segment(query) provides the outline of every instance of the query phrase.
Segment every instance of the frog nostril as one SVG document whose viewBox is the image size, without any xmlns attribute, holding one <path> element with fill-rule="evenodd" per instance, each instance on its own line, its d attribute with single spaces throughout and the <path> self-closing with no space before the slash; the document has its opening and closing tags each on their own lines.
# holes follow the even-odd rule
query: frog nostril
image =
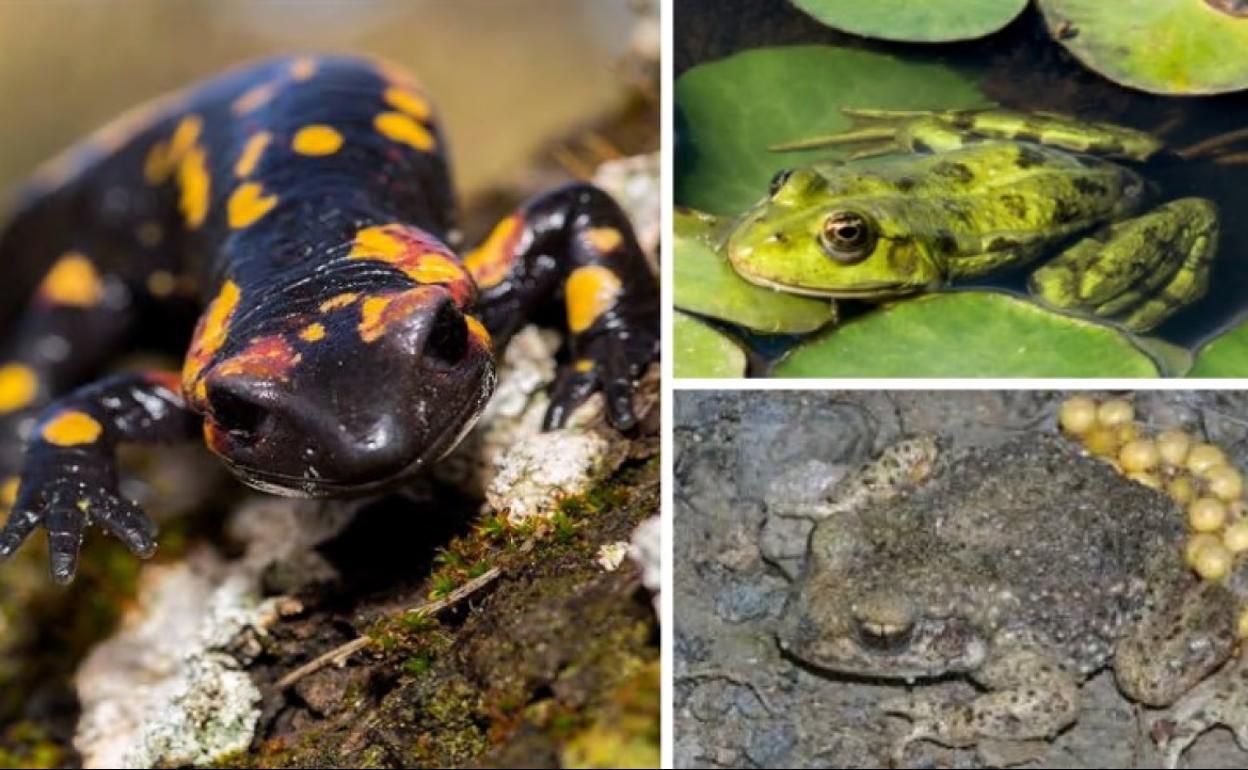
<svg viewBox="0 0 1248 770">
<path fill-rule="evenodd" d="M 452 302 L 448 301 L 441 304 L 431 321 L 424 347 L 425 356 L 445 363 L 454 364 L 461 360 L 467 351 L 468 343 L 468 335 L 466 323 L 462 314 Z"/>
<path fill-rule="evenodd" d="M 245 389 L 235 387 L 230 383 L 218 383 L 209 385 L 208 400 L 212 419 L 235 440 L 253 440 L 263 433 L 271 418 L 270 410 Z"/>
</svg>

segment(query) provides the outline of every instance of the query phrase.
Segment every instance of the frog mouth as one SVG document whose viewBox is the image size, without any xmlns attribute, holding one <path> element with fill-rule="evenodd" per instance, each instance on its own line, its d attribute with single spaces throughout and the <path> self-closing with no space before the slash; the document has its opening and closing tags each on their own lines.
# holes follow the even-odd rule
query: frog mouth
<svg viewBox="0 0 1248 770">
<path fill-rule="evenodd" d="M 895 282 L 883 282 L 848 288 L 814 288 L 751 275 L 742 274 L 743 278 L 754 285 L 796 295 L 830 299 L 867 299 L 899 296 L 919 292 L 930 287 L 926 285 L 918 285 Z"/>
</svg>

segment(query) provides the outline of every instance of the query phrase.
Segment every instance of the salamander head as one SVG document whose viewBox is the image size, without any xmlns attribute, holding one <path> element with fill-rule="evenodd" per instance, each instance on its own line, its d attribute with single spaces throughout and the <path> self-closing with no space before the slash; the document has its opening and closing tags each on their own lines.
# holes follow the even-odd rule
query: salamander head
<svg viewBox="0 0 1248 770">
<path fill-rule="evenodd" d="M 326 496 L 368 492 L 404 480 L 449 452 L 476 422 L 494 387 L 494 362 L 488 333 L 475 318 L 465 315 L 444 286 L 426 285 L 404 290 L 339 294 L 321 302 L 315 314 L 265 321 L 259 334 L 231 330 L 210 363 L 183 380 L 192 407 L 203 414 L 206 442 L 244 483 L 269 492 L 294 496 Z M 213 318 L 211 305 L 192 348 L 187 367 Z"/>
</svg>

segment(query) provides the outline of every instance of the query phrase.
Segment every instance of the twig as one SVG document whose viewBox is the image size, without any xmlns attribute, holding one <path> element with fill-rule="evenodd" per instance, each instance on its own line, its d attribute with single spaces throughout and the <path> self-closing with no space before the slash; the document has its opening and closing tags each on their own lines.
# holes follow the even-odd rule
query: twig
<svg viewBox="0 0 1248 770">
<path fill-rule="evenodd" d="M 331 650 L 292 671 L 278 680 L 275 684 L 279 690 L 284 690 L 311 674 L 331 665 L 342 666 L 351 656 L 368 646 L 372 641 L 371 637 L 363 635 Z M 431 601 L 406 611 L 421 617 L 429 617 L 460 602 L 483 588 L 498 578 L 501 573 L 501 567 L 493 567 L 481 575 L 473 579 L 439 599 Z"/>
<path fill-rule="evenodd" d="M 1248 138 L 1248 126 L 1211 137 L 1176 151 L 1179 156 L 1188 159 L 1200 156 L 1214 150 Z"/>
<path fill-rule="evenodd" d="M 1212 161 L 1216 164 L 1221 165 L 1237 165 L 1248 164 L 1248 152 L 1237 152 L 1219 155 Z"/>
</svg>

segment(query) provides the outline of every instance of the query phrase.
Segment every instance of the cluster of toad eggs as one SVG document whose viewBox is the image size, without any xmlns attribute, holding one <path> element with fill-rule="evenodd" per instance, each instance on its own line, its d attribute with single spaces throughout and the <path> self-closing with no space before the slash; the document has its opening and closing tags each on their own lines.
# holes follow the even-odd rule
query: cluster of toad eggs
<svg viewBox="0 0 1248 770">
<path fill-rule="evenodd" d="M 1067 434 L 1077 438 L 1090 453 L 1107 461 L 1129 478 L 1165 493 L 1186 510 L 1190 535 L 1185 546 L 1185 561 L 1203 580 L 1222 581 L 1230 575 L 1236 559 L 1248 553 L 1248 503 L 1244 499 L 1244 480 L 1242 474 L 1230 464 L 1223 450 L 1214 444 L 1196 442 L 1191 435 L 1181 429 L 1167 429 L 1153 436 L 1144 434 L 1134 419 L 1134 407 L 1124 399 L 1111 399 L 1098 403 L 1087 396 L 1074 396 L 1063 402 L 1059 414 L 1060 425 Z M 1247 610 L 1240 619 L 1241 635 L 1248 635 L 1248 614 Z"/>
</svg>

